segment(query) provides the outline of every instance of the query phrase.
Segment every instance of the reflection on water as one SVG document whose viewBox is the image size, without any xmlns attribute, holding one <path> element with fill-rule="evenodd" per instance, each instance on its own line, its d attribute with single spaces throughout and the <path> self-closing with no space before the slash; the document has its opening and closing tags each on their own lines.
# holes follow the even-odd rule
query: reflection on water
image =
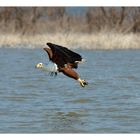
<svg viewBox="0 0 140 140">
<path fill-rule="evenodd" d="M 140 50 L 110 51 L 96 51 L 76 50 L 87 58 L 87 62 L 84 64 L 79 66 L 78 72 L 89 82 L 89 85 L 82 89 L 77 82 L 61 74 L 60 74 L 55 78 L 50 76 L 46 73 L 40 71 L 34 68 L 35 64 L 39 62 L 48 62 L 47 54 L 42 49 L 19 49 L 1 48 L 0 51 L 0 104 L 0 132 L 3 133 L 140 133 L 140 126 L 139 122 L 140 118 L 140 93 L 139 95 L 140 87 Z"/>
</svg>

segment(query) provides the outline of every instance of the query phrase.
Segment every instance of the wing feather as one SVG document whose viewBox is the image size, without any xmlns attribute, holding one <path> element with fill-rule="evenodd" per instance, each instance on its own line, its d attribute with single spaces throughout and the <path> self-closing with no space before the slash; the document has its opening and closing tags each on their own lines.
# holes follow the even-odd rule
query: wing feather
<svg viewBox="0 0 140 140">
<path fill-rule="evenodd" d="M 78 67 L 77 63 L 78 65 L 77 61 L 82 61 L 82 59 L 81 55 L 80 55 L 77 53 L 72 51 L 65 47 L 50 43 L 47 43 L 47 44 L 50 48 L 52 52 L 51 58 L 49 54 L 49 56 L 50 60 L 57 64 L 59 68 L 60 67 L 64 67 L 66 63 L 67 64 L 69 64 L 73 67 L 71 68 L 76 68 Z M 48 55 L 49 53 L 46 48 L 43 49 L 46 51 L 47 51 Z"/>
</svg>

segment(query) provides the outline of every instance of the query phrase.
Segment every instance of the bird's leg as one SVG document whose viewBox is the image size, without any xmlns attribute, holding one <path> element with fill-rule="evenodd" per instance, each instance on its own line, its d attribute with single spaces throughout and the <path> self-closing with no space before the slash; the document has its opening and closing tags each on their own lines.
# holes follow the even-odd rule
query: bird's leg
<svg viewBox="0 0 140 140">
<path fill-rule="evenodd" d="M 57 76 L 57 72 L 50 72 L 50 76 L 52 76 L 56 77 Z"/>
<path fill-rule="evenodd" d="M 69 68 L 61 68 L 61 70 L 60 71 L 64 73 L 62 74 L 64 74 L 69 77 L 70 77 L 78 81 L 79 81 L 80 85 L 83 87 L 88 84 L 85 80 L 81 80 L 78 74 L 79 73 L 76 73 L 73 69 Z"/>
<path fill-rule="evenodd" d="M 53 72 L 50 72 L 50 76 L 53 76 Z"/>
<path fill-rule="evenodd" d="M 55 72 L 55 78 L 57 76 L 57 72 Z"/>
<path fill-rule="evenodd" d="M 50 72 L 50 76 L 52 76 L 56 77 L 57 76 L 57 72 Z"/>
</svg>

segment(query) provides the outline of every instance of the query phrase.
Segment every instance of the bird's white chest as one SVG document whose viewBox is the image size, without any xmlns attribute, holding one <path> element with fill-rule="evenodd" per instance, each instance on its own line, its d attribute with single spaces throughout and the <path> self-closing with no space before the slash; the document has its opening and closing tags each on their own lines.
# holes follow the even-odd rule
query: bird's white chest
<svg viewBox="0 0 140 140">
<path fill-rule="evenodd" d="M 50 61 L 45 69 L 50 72 L 58 72 L 58 68 L 56 64 L 51 62 Z"/>
</svg>

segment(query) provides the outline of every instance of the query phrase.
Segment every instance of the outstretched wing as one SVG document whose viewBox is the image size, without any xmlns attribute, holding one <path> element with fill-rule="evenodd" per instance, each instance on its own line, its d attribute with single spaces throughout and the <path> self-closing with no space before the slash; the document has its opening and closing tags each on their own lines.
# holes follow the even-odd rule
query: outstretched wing
<svg viewBox="0 0 140 140">
<path fill-rule="evenodd" d="M 44 48 L 45 52 L 46 50 L 49 55 L 50 60 L 52 61 L 58 65 L 58 67 L 64 67 L 65 64 L 67 64 L 71 65 L 72 68 L 76 68 L 78 67 L 77 63 L 78 64 L 77 62 L 82 61 L 82 59 L 81 55 L 78 55 L 80 54 L 74 52 L 70 50 L 65 47 L 60 46 L 55 44 L 49 43 L 46 44 L 50 47 L 51 50 L 48 50 L 48 48 Z"/>
</svg>

